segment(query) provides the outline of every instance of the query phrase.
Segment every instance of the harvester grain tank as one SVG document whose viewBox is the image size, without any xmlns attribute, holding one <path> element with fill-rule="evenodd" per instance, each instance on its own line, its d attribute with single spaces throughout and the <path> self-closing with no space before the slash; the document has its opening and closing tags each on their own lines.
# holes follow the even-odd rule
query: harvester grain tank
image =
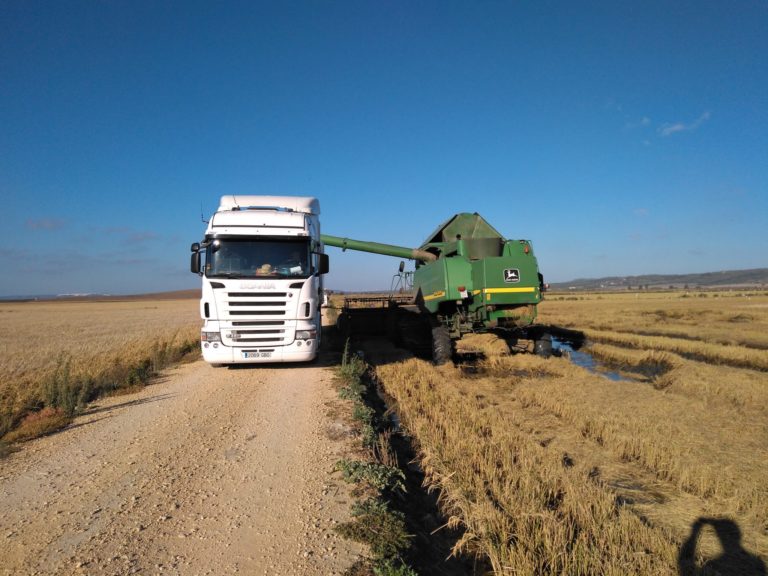
<svg viewBox="0 0 768 576">
<path fill-rule="evenodd" d="M 361 241 L 326 235 L 321 236 L 324 245 L 416 260 L 416 268 L 413 275 L 415 299 L 411 310 L 401 306 L 399 311 L 418 311 L 429 328 L 433 360 L 442 364 L 450 358 L 453 342 L 466 333 L 495 331 L 513 341 L 520 336 L 534 340 L 536 352 L 546 356 L 551 353 L 551 340 L 548 334 L 534 326 L 538 304 L 541 300 L 544 285 L 530 241 L 506 239 L 478 213 L 461 213 L 453 216 L 443 223 L 416 249 L 393 245 Z"/>
</svg>

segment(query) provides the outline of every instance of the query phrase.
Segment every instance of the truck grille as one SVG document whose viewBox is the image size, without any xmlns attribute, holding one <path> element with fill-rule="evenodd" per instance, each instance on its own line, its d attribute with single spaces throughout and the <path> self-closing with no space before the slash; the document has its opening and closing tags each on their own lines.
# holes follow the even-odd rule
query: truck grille
<svg viewBox="0 0 768 576">
<path fill-rule="evenodd" d="M 295 298 L 288 298 L 288 294 L 284 292 L 228 292 L 219 302 L 222 338 L 224 344 L 232 346 L 243 346 L 256 344 L 285 345 L 292 343 L 294 337 L 295 321 L 284 318 L 295 316 L 294 310 L 297 305 Z"/>
<path fill-rule="evenodd" d="M 269 329 L 265 330 L 233 330 L 225 333 L 236 343 L 279 343 L 284 340 L 285 330 L 281 329 Z"/>
<path fill-rule="evenodd" d="M 256 294 L 252 293 L 232 292 L 226 294 L 230 297 L 252 297 L 256 296 L 261 297 L 270 297 L 285 298 L 287 293 L 283 292 L 261 292 Z"/>
<path fill-rule="evenodd" d="M 277 315 L 275 316 L 285 315 L 285 311 L 267 310 L 240 310 L 236 311 L 234 310 L 230 310 L 228 315 L 235 316 L 244 316 L 267 315 Z"/>
</svg>

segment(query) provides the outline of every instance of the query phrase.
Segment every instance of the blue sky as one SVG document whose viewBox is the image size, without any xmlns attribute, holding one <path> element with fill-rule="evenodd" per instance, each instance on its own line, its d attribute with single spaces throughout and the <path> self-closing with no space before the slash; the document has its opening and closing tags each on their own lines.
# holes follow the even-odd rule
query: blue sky
<svg viewBox="0 0 768 576">
<path fill-rule="evenodd" d="M 0 198 L 6 214 L 0 295 L 87 292 L 132 293 L 196 287 L 200 281 L 188 271 L 188 246 L 202 236 L 201 207 L 209 215 L 222 194 L 316 195 L 321 201 L 323 230 L 330 234 L 416 246 L 442 221 L 458 211 L 479 212 L 507 237 L 531 239 L 547 281 L 648 273 L 684 273 L 768 266 L 768 4 L 764 2 L 366 2 L 163 2 L 131 0 L 49 2 L 9 0 L 0 4 Z M 330 250 L 332 271 L 326 284 L 337 289 L 386 288 L 399 262 L 388 257 Z"/>
</svg>

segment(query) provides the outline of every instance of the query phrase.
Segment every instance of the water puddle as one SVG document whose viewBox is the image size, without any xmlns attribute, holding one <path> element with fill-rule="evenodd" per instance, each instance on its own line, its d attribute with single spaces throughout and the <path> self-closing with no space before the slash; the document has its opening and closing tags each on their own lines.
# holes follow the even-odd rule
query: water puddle
<svg viewBox="0 0 768 576">
<path fill-rule="evenodd" d="M 589 371 L 615 382 L 624 381 L 637 381 L 625 373 L 610 369 L 602 364 L 589 353 L 582 350 L 585 341 L 583 333 L 577 331 L 556 327 L 552 327 L 549 331 L 552 339 L 552 350 L 553 356 L 568 358 L 572 363 Z M 454 357 L 455 366 L 461 371 L 462 377 L 470 379 L 481 379 L 488 376 L 488 370 L 480 361 L 486 357 L 482 351 L 467 349 L 456 353 Z M 506 376 L 530 377 L 534 374 L 528 369 L 522 369 L 518 371 L 506 372 Z M 530 350 L 521 345 L 521 350 Z"/>
<path fill-rule="evenodd" d="M 570 343 L 553 337 L 552 342 L 553 350 L 555 354 L 567 357 L 574 364 L 613 381 L 630 381 L 630 379 L 615 371 L 608 370 L 603 366 L 589 353 L 574 349 Z"/>
</svg>

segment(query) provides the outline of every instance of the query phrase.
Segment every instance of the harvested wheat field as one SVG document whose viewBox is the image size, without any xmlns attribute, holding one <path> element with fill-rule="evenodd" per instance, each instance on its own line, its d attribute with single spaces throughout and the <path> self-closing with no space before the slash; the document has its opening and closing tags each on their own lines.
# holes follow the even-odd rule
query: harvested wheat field
<svg viewBox="0 0 768 576">
<path fill-rule="evenodd" d="M 737 292 L 692 297 L 683 293 L 562 296 L 550 295 L 540 308 L 540 322 L 584 330 L 589 340 L 583 351 L 598 359 L 598 369 L 587 369 L 572 362 L 567 355 L 547 359 L 525 354 L 510 355 L 489 336 L 475 337 L 487 354 L 475 366 L 435 366 L 416 358 L 382 360 L 375 370 L 382 387 L 395 400 L 402 424 L 416 442 L 429 485 L 437 489 L 450 522 L 467 528 L 457 551 L 486 555 L 496 574 L 763 574 L 768 557 L 768 295 Z"/>
<path fill-rule="evenodd" d="M 199 320 L 198 301 L 190 299 L 156 301 L 144 299 L 122 301 L 38 302 L 1 303 L 0 308 L 3 330 L 0 336 L 0 440 L 13 441 L 35 436 L 62 425 L 96 396 L 120 389 L 136 387 L 146 383 L 151 375 L 196 348 L 199 338 Z"/>
</svg>

